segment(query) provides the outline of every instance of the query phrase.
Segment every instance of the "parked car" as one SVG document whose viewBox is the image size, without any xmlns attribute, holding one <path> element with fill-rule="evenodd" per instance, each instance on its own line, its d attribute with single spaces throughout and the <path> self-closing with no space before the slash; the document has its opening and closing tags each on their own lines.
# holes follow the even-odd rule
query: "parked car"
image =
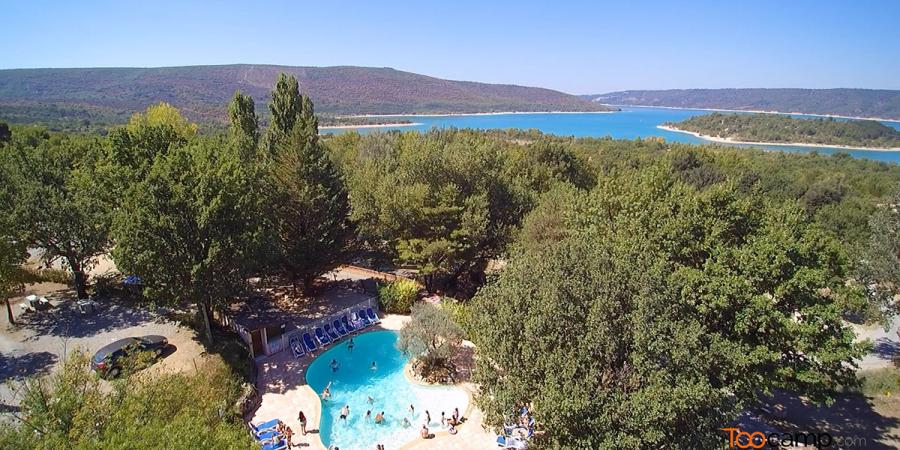
<svg viewBox="0 0 900 450">
<path fill-rule="evenodd" d="M 156 335 L 150 335 L 141 337 L 131 337 L 120 339 L 105 346 L 98 350 L 91 359 L 91 366 L 94 371 L 103 377 L 115 378 L 120 373 L 122 368 L 121 364 L 122 358 L 140 352 L 152 352 L 155 359 L 159 357 L 168 345 L 168 341 L 165 337 Z"/>
</svg>

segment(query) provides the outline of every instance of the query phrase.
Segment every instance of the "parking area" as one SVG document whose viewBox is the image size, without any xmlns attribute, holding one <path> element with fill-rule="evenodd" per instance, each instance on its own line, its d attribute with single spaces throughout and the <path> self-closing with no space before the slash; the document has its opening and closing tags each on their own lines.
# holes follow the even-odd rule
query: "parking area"
<svg viewBox="0 0 900 450">
<path fill-rule="evenodd" d="M 31 286 L 12 302 L 18 325 L 11 327 L 5 310 L 0 321 L 0 411 L 14 409 L 18 403 L 15 388 L 5 381 L 24 377 L 49 373 L 54 370 L 65 357 L 80 348 L 90 355 L 101 347 L 118 339 L 131 336 L 164 335 L 172 346 L 164 358 L 149 370 L 178 371 L 193 367 L 194 360 L 202 355 L 204 350 L 194 331 L 169 320 L 157 311 L 135 307 L 119 302 L 101 302 L 95 312 L 87 314 L 80 313 L 72 300 L 72 293 L 65 286 L 51 283 L 43 283 Z M 23 315 L 19 305 L 26 295 L 47 296 L 53 306 L 47 310 L 30 312 Z"/>
</svg>

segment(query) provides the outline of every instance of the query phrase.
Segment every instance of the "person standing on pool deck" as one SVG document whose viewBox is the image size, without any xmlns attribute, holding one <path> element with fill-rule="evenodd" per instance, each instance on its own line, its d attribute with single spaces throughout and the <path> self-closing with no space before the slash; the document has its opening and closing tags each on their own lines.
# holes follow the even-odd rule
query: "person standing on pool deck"
<svg viewBox="0 0 900 450">
<path fill-rule="evenodd" d="M 306 418 L 302 410 L 300 410 L 298 416 L 298 420 L 299 422 L 302 435 L 306 435 Z"/>
<path fill-rule="evenodd" d="M 345 423 L 350 412 L 349 405 L 346 405 L 341 409 L 340 414 L 340 419 L 345 421 Z"/>
</svg>

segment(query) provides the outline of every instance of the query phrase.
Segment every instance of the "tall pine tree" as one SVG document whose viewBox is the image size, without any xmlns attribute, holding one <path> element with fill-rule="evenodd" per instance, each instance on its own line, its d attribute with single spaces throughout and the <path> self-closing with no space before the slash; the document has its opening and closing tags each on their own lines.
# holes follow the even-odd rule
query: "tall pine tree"
<svg viewBox="0 0 900 450">
<path fill-rule="evenodd" d="M 282 272 L 295 281 L 301 281 L 307 291 L 315 278 L 345 261 L 351 250 L 353 230 L 349 217 L 350 207 L 347 192 L 337 168 L 317 141 L 317 120 L 313 114 L 312 103 L 305 97 L 303 112 L 288 138 L 276 147 L 275 162 L 272 168 L 273 192 L 278 192 L 274 197 L 273 207 L 277 222 L 276 226 L 279 244 L 278 265 Z"/>
<path fill-rule="evenodd" d="M 294 128 L 301 116 L 303 104 L 303 100 L 299 92 L 299 84 L 294 76 L 281 73 L 272 92 L 272 98 L 269 104 L 269 108 L 271 115 L 270 123 L 266 133 L 264 147 L 270 156 L 274 155 L 278 147 L 289 139 Z"/>
<path fill-rule="evenodd" d="M 244 95 L 239 89 L 235 93 L 229 105 L 230 128 L 233 136 L 249 140 L 254 146 L 258 143 L 259 133 L 258 118 L 255 111 L 255 104 L 253 99 L 248 95 Z"/>
</svg>

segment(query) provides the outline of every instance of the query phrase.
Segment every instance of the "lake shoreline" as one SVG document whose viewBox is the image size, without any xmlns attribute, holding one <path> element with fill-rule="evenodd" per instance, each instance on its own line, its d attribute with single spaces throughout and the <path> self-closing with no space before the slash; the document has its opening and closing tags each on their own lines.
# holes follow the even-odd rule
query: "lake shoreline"
<svg viewBox="0 0 900 450">
<path fill-rule="evenodd" d="M 398 123 L 368 124 L 352 125 L 336 125 L 320 126 L 319 129 L 347 129 L 370 128 L 400 127 L 417 126 L 423 125 L 422 123 L 410 122 L 400 122 Z"/>
<path fill-rule="evenodd" d="M 704 140 L 717 143 L 732 144 L 754 145 L 775 146 L 787 146 L 806 147 L 869 151 L 888 152 L 896 152 L 900 151 L 900 147 L 888 148 L 850 146 L 826 144 L 804 143 L 756 142 L 758 141 L 743 141 L 726 138 L 704 135 L 700 133 L 679 129 L 663 125 L 658 125 L 657 128 L 668 131 L 689 134 Z"/>
<path fill-rule="evenodd" d="M 415 114 L 403 113 L 405 114 L 365 114 L 359 115 L 337 116 L 345 118 L 367 118 L 390 117 L 444 117 L 467 116 L 484 116 L 507 115 L 542 114 L 607 114 L 620 112 L 622 111 L 507 111 L 505 112 L 492 112 L 470 113 L 443 113 L 439 114 L 435 113 Z"/>
<path fill-rule="evenodd" d="M 729 109 L 711 108 L 689 107 L 653 106 L 641 105 L 621 105 L 607 104 L 603 103 L 603 105 L 614 107 L 643 108 L 652 109 L 685 110 L 695 110 L 700 111 L 723 112 L 751 113 L 764 114 L 795 115 L 801 115 L 815 117 L 860 120 L 869 120 L 883 122 L 900 123 L 900 119 L 891 119 L 875 117 L 866 117 L 848 116 L 829 114 L 822 114 L 798 112 L 766 111 L 768 110 L 743 110 Z"/>
</svg>

